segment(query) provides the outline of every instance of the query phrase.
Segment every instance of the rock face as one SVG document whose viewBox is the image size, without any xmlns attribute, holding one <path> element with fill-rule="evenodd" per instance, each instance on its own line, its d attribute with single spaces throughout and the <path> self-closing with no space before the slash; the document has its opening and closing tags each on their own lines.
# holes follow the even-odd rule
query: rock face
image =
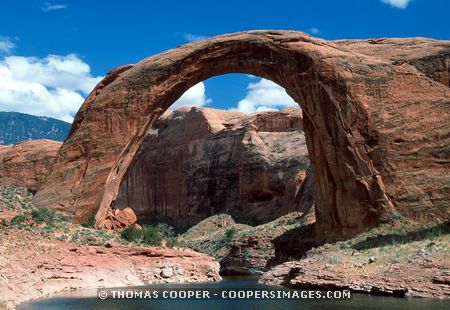
<svg viewBox="0 0 450 310">
<path fill-rule="evenodd" d="M 267 262 L 270 258 L 271 241 L 269 238 L 256 236 L 247 237 L 241 238 L 233 242 L 231 246 L 230 253 L 220 261 L 221 269 L 220 271 L 221 275 L 248 275 L 261 273 L 267 270 L 266 267 Z"/>
<path fill-rule="evenodd" d="M 334 42 L 352 51 L 356 51 L 363 54 L 376 57 L 381 57 L 389 60 L 398 65 L 406 63 L 411 65 L 431 79 L 450 87 L 450 69 L 449 46 L 448 41 L 441 41 L 424 38 L 379 38 L 381 39 L 358 40 L 339 40 Z"/>
<path fill-rule="evenodd" d="M 427 43 L 411 45 L 416 39 L 399 41 L 383 47 L 420 55 L 417 59 L 396 52 L 396 59 L 392 60 L 387 52 L 365 55 L 370 48 L 354 47 L 344 42 L 331 42 L 311 37 L 303 33 L 291 31 L 251 31 L 216 37 L 188 44 L 146 59 L 135 65 L 129 65 L 113 70 L 99 83 L 78 112 L 68 138 L 58 153 L 55 163 L 49 176 L 35 197 L 34 203 L 39 206 L 48 206 L 70 212 L 80 219 L 97 212 L 97 225 L 102 226 L 111 204 L 117 197 L 122 180 L 134 158 L 146 139 L 148 131 L 159 116 L 190 87 L 207 78 L 226 73 L 247 73 L 267 78 L 284 87 L 289 95 L 302 106 L 304 128 L 317 188 L 315 199 L 318 239 L 329 241 L 349 237 L 380 223 L 401 217 L 423 222 L 441 221 L 449 218 L 450 190 L 450 134 L 450 94 L 443 63 L 448 63 L 450 52 L 450 42 L 427 40 Z M 373 44 L 362 42 L 355 45 Z"/>
<path fill-rule="evenodd" d="M 191 226 L 212 215 L 225 212 L 232 215 L 237 221 L 255 224 L 267 222 L 291 211 L 310 207 L 313 201 L 306 201 L 306 206 L 300 206 L 301 195 L 296 197 L 306 176 L 306 170 L 309 165 L 309 158 L 302 126 L 302 118 L 301 109 L 295 108 L 286 110 L 257 113 L 248 117 L 243 113 L 206 108 L 190 108 L 186 107 L 174 111 L 158 120 L 149 133 L 122 180 L 117 198 L 112 206 L 117 209 L 132 208 L 136 213 L 140 221 L 160 219 L 166 219 L 179 228 Z M 304 193 L 312 198 L 314 194 L 312 186 Z"/>
<path fill-rule="evenodd" d="M 9 185 L 25 187 L 31 190 L 36 191 L 39 187 L 49 172 L 54 159 L 62 143 L 51 140 L 28 140 L 12 146 L 0 146 L 0 185 Z"/>
</svg>

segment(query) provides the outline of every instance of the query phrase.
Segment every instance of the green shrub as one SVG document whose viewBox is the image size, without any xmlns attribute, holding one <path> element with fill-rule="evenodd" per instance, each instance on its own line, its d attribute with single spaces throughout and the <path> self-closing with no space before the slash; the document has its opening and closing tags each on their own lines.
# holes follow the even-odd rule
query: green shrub
<svg viewBox="0 0 450 310">
<path fill-rule="evenodd" d="M 122 239 L 123 239 L 130 242 L 137 242 L 141 240 L 143 235 L 143 234 L 142 230 L 137 228 L 135 224 L 132 224 L 121 231 L 120 235 Z"/>
<path fill-rule="evenodd" d="M 169 248 L 173 248 L 175 246 L 179 246 L 179 243 L 176 237 L 169 237 L 167 240 L 167 245 Z"/>
<path fill-rule="evenodd" d="M 31 214 L 32 217 L 37 224 L 44 223 L 51 224 L 55 216 L 53 211 L 49 209 L 44 208 L 40 208 L 32 211 Z"/>
<path fill-rule="evenodd" d="M 165 237 L 161 231 L 158 227 L 147 225 L 149 226 L 145 225 L 143 228 L 143 243 L 150 245 L 156 246 L 160 246 L 164 237 Z"/>
<path fill-rule="evenodd" d="M 12 224 L 10 225 L 16 225 L 21 224 L 26 220 L 27 216 L 24 214 L 22 215 L 18 215 L 12 218 L 10 223 Z"/>
<path fill-rule="evenodd" d="M 82 225 L 83 227 L 88 228 L 93 228 L 96 222 L 95 215 L 96 214 L 91 214 Z"/>
<path fill-rule="evenodd" d="M 164 237 L 168 238 L 173 237 L 175 233 L 174 232 L 174 228 L 168 224 L 164 222 L 162 223 L 158 223 L 156 226 L 158 230 L 162 233 Z"/>
<path fill-rule="evenodd" d="M 225 238 L 229 241 L 231 241 L 234 237 L 237 231 L 235 227 L 233 227 L 231 228 L 227 230 L 226 230 L 225 234 Z"/>
<path fill-rule="evenodd" d="M 285 148 L 281 147 L 283 146 L 277 144 L 278 145 L 274 145 L 272 148 L 272 152 L 273 151 L 277 153 L 283 153 L 285 150 Z"/>
<path fill-rule="evenodd" d="M 249 259 L 251 255 L 249 249 L 246 247 L 243 252 L 242 255 L 244 259 Z"/>
</svg>

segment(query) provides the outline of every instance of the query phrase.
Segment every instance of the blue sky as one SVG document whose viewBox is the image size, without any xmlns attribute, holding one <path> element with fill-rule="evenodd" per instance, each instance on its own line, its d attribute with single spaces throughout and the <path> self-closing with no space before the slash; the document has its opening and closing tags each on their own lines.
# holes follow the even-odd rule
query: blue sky
<svg viewBox="0 0 450 310">
<path fill-rule="evenodd" d="M 450 5 L 448 0 L 377 0 L 243 1 L 145 1 L 141 0 L 115 1 L 78 0 L 74 1 L 1 0 L 0 8 L 0 110 L 14 110 L 34 114 L 51 116 L 70 121 L 82 100 L 96 82 L 112 68 L 127 63 L 135 63 L 144 58 L 196 39 L 232 32 L 255 29 L 287 29 L 304 31 L 316 36 L 327 39 L 386 37 L 408 37 L 421 36 L 439 39 L 450 39 L 450 24 L 448 16 Z M 287 100 L 281 92 L 268 83 L 248 76 L 232 74 L 210 79 L 196 89 L 185 102 L 197 101 L 201 104 L 222 108 L 237 108 L 240 101 L 247 100 L 246 107 L 250 110 L 260 107 L 284 107 L 280 105 L 272 106 L 267 102 L 256 102 L 258 98 L 275 101 Z"/>
</svg>

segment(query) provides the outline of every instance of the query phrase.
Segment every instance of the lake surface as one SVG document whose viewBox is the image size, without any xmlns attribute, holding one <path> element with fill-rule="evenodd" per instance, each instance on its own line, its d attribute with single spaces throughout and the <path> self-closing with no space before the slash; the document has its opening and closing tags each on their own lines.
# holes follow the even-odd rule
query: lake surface
<svg viewBox="0 0 450 310">
<path fill-rule="evenodd" d="M 352 294 L 350 299 L 276 299 L 272 300 L 262 299 L 242 300 L 244 299 L 206 299 L 132 299 L 123 300 L 111 299 L 101 300 L 96 298 L 97 290 L 84 290 L 59 293 L 46 298 L 22 304 L 17 309 L 23 310 L 27 309 L 34 310 L 76 309 L 115 310 L 129 309 L 136 310 L 141 309 L 164 310 L 187 310 L 194 309 L 231 310 L 236 309 L 243 310 L 267 310 L 278 309 L 282 310 L 299 309 L 378 309 L 388 310 L 405 309 L 411 310 L 420 309 L 446 310 L 450 308 L 450 301 L 446 300 L 407 298 L 383 297 L 358 294 Z M 224 277 L 224 281 L 212 283 L 190 284 L 172 284 L 154 285 L 146 287 L 160 291 L 174 289 L 200 289 L 212 292 L 231 289 L 246 289 L 250 288 L 257 289 L 282 291 L 292 293 L 293 290 L 282 288 L 275 288 L 264 286 L 257 286 L 257 277 Z"/>
</svg>

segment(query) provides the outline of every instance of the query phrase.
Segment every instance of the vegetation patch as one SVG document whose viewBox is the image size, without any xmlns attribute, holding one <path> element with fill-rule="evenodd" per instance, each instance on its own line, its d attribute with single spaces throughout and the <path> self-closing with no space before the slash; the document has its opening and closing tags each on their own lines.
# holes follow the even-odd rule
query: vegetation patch
<svg viewBox="0 0 450 310">
<path fill-rule="evenodd" d="M 246 239 L 254 237 L 262 238 L 272 240 L 289 230 L 294 229 L 305 224 L 310 217 L 298 212 L 293 212 L 268 223 L 256 226 L 252 226 L 235 222 L 231 215 L 225 214 L 214 215 L 202 221 L 188 230 L 183 234 L 177 237 L 177 242 L 200 252 L 208 254 L 214 257 L 219 261 L 229 254 L 232 244 L 238 240 Z M 261 247 L 260 253 L 252 253 L 244 251 L 243 256 L 250 257 L 252 254 L 264 256 L 274 256 L 274 249 L 271 243 L 266 247 Z"/>
<path fill-rule="evenodd" d="M 174 235 L 174 228 L 166 223 L 160 223 L 156 225 L 149 225 L 145 224 L 141 226 L 134 224 L 127 227 L 121 231 L 120 236 L 124 241 L 143 244 L 151 246 L 167 246 L 171 247 L 175 246 L 179 244 L 176 239 Z"/>
<path fill-rule="evenodd" d="M 33 219 L 35 223 L 39 224 L 43 223 L 50 224 L 52 223 L 55 217 L 55 215 L 53 211 L 49 209 L 43 208 L 39 208 L 31 211 L 31 216 Z"/>
<path fill-rule="evenodd" d="M 450 238 L 449 223 L 447 222 L 438 225 L 430 225 L 429 227 L 421 225 L 420 228 L 410 224 L 399 223 L 398 226 L 382 225 L 372 229 L 366 233 L 359 235 L 352 239 L 331 244 L 326 244 L 310 250 L 307 254 L 308 257 L 313 257 L 322 262 L 333 265 L 339 265 L 344 262 L 359 267 L 369 264 L 378 265 L 388 265 L 412 262 L 420 258 L 442 257 L 448 259 L 450 256 Z"/>
</svg>

